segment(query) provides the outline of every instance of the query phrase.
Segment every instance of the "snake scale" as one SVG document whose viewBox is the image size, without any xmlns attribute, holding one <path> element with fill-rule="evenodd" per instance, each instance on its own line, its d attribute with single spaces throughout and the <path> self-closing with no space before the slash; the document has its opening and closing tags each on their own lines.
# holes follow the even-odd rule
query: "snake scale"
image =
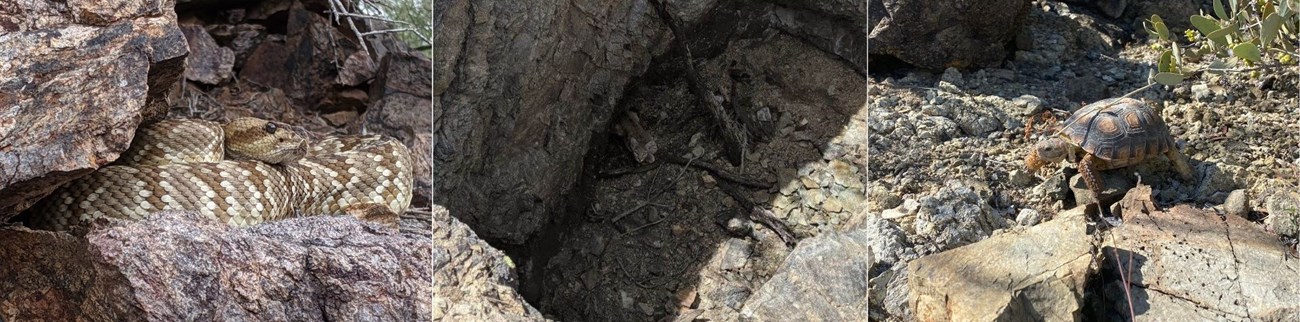
<svg viewBox="0 0 1300 322">
<path fill-rule="evenodd" d="M 381 136 L 342 136 L 328 137 L 312 143 L 280 123 L 254 118 L 238 118 L 224 124 L 192 119 L 165 120 L 140 127 L 130 147 L 113 163 L 64 185 L 36 205 L 26 223 L 29 227 L 50 230 L 66 230 L 97 218 L 147 219 L 151 214 L 166 210 L 194 211 L 234 226 L 244 226 L 296 216 L 357 214 L 378 209 L 398 214 L 404 212 L 411 202 L 413 185 L 412 158 L 407 147 L 393 138 Z"/>
</svg>

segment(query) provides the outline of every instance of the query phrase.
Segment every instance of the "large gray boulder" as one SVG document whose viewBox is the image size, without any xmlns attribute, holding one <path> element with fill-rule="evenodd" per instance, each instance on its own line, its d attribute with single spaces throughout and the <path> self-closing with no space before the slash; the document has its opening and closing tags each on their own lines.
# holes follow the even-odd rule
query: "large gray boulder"
<svg viewBox="0 0 1300 322">
<path fill-rule="evenodd" d="M 163 321 L 216 320 L 345 321 L 427 321 L 431 320 L 532 321 L 545 319 L 514 291 L 515 276 L 504 254 L 490 246 L 436 205 L 431 215 L 404 214 L 397 229 L 344 216 L 299 218 L 235 229 L 198 214 L 186 212 L 163 212 L 144 222 L 111 221 L 87 231 L 84 238 L 61 232 L 36 231 L 20 227 L 0 227 L 0 258 L 7 260 L 0 268 L 0 308 L 22 308 L 18 310 L 0 310 L 0 321 L 40 320 Z"/>
<path fill-rule="evenodd" d="M 921 68 L 939 71 L 947 67 L 990 67 L 998 65 L 1008 54 L 1006 47 L 1016 36 L 1029 14 L 1031 0 L 1014 0 L 1010 1 L 988 0 L 965 1 L 955 0 L 928 1 L 924 0 L 870 0 L 869 30 L 870 52 L 874 54 L 889 55 Z"/>
<path fill-rule="evenodd" d="M 147 119 L 161 118 L 168 109 L 164 94 L 180 79 L 188 51 L 185 37 L 178 26 L 172 3 L 74 1 L 70 2 L 18 1 L 6 3 L 0 14 L 0 87 L 0 222 L 7 220 L 48 194 L 61 184 L 72 180 L 116 159 L 127 147 L 138 124 Z"/>
</svg>

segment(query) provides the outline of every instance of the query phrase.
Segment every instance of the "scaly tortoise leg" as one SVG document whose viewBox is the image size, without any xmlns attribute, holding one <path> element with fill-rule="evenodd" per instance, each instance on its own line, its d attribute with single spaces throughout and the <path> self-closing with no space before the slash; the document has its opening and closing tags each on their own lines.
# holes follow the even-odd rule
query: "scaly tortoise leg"
<svg viewBox="0 0 1300 322">
<path fill-rule="evenodd" d="M 1101 204 L 1101 193 L 1103 188 L 1097 180 L 1097 172 L 1096 168 L 1098 160 L 1097 157 L 1091 154 L 1086 154 L 1078 163 L 1079 170 L 1086 185 L 1093 194 L 1093 202 L 1097 205 L 1100 219 L 1105 223 L 1113 227 L 1119 225 L 1119 221 L 1110 217 L 1110 213 L 1108 209 L 1104 208 Z"/>
<path fill-rule="evenodd" d="M 1086 154 L 1080 161 L 1078 165 L 1079 171 L 1088 188 L 1093 192 L 1094 202 L 1100 206 L 1101 191 L 1101 187 L 1097 181 L 1095 167 L 1096 157 L 1091 154 Z"/>
</svg>

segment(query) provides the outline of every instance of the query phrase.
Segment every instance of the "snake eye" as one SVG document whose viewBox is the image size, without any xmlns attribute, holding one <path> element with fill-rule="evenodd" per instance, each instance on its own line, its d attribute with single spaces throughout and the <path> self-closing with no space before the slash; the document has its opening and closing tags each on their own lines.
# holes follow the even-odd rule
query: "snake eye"
<svg viewBox="0 0 1300 322">
<path fill-rule="evenodd" d="M 278 126 L 274 123 L 269 122 L 264 126 L 264 130 L 266 133 L 273 134 L 278 130 Z"/>
</svg>

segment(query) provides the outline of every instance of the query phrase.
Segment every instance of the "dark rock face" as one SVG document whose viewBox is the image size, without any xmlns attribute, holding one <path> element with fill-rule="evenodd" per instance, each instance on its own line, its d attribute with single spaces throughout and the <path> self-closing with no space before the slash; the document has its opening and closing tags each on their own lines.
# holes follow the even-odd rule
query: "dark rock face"
<svg viewBox="0 0 1300 322">
<path fill-rule="evenodd" d="M 1006 47 L 1015 37 L 1025 21 L 1029 11 L 1031 2 L 1027 0 L 1005 1 L 928 1 L 906 0 L 870 0 L 871 16 L 869 39 L 871 43 L 870 52 L 876 54 L 890 55 L 922 68 L 934 70 L 942 70 L 947 67 L 992 67 L 998 65 L 1008 54 Z"/>
<path fill-rule="evenodd" d="M 288 15 L 285 27 L 287 32 L 283 37 L 275 41 L 267 40 L 261 41 L 248 55 L 239 74 L 240 78 L 283 90 L 297 105 L 312 106 L 326 98 L 333 89 L 337 78 L 338 70 L 334 63 L 334 59 L 342 60 L 347 57 L 334 57 L 334 47 L 341 47 L 337 52 L 350 52 L 360 47 L 357 43 L 338 39 L 348 39 L 344 34 L 332 26 L 327 17 L 308 10 L 301 4 L 296 3 L 284 13 Z"/>
<path fill-rule="evenodd" d="M 5 11 L 19 14 L 0 14 L 0 31 L 11 36 L 0 41 L 0 75 L 7 75 L 0 79 L 0 166 L 0 220 L 7 220 L 62 184 L 114 160 L 127 148 L 136 126 L 143 120 L 160 118 L 166 112 L 165 93 L 181 76 L 187 51 L 186 40 L 179 28 L 170 2 L 146 4 L 79 2 L 57 5 L 52 3 L 23 1 Z"/>
<path fill-rule="evenodd" d="M 184 74 L 187 80 L 213 85 L 218 84 L 230 79 L 235 57 L 234 53 L 231 49 L 219 46 L 211 35 L 202 26 L 192 25 L 181 26 L 187 40 L 191 53 L 187 59 L 187 67 Z"/>
<path fill-rule="evenodd" d="M 519 243 L 541 228 L 575 184 L 593 131 L 606 128 L 616 103 L 631 77 L 645 70 L 653 53 L 652 49 L 667 31 L 649 6 L 642 2 L 580 1 L 576 3 L 511 1 L 435 1 L 433 27 L 433 70 L 433 203 L 448 207 L 487 238 Z M 574 6 L 583 10 L 562 10 Z"/>
</svg>

